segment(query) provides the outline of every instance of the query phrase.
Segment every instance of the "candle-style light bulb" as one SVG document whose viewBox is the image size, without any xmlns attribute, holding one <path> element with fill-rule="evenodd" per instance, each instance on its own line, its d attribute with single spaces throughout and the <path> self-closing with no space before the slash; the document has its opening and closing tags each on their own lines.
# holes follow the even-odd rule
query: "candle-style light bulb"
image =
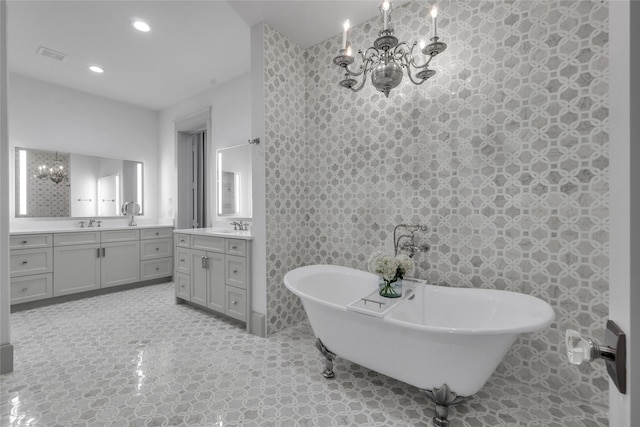
<svg viewBox="0 0 640 427">
<path fill-rule="evenodd" d="M 390 3 L 388 0 L 384 0 L 382 4 L 383 14 L 383 29 L 386 30 L 388 29 L 389 13 L 389 11 L 391 7 Z"/>
<path fill-rule="evenodd" d="M 431 8 L 430 14 L 432 18 L 432 23 L 434 31 L 433 36 L 436 37 L 437 37 L 437 11 L 438 13 L 437 5 L 434 4 Z"/>
<path fill-rule="evenodd" d="M 351 46 L 348 46 L 346 50 L 346 55 L 348 56 L 352 56 L 352 53 Z"/>
<path fill-rule="evenodd" d="M 343 37 L 342 48 L 343 50 L 347 48 L 347 35 L 348 31 L 350 28 L 350 20 L 348 19 L 344 22 L 343 27 L 344 31 L 343 32 Z"/>
<path fill-rule="evenodd" d="M 423 39 L 421 39 L 419 44 L 420 48 L 420 52 L 423 52 L 426 46 L 426 41 Z"/>
</svg>

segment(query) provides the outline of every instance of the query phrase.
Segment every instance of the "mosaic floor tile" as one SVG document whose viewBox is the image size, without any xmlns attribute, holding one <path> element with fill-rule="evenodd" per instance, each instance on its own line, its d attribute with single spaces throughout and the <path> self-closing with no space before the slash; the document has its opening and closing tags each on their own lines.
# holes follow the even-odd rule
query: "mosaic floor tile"
<svg viewBox="0 0 640 427">
<path fill-rule="evenodd" d="M 433 407 L 420 390 L 342 359 L 337 359 L 335 380 L 322 378 L 323 360 L 315 348 L 313 334 L 307 321 L 286 329 L 266 339 L 248 335 L 240 325 L 184 305 L 174 305 L 174 286 L 168 283 L 79 300 L 11 314 L 13 344 L 15 348 L 15 371 L 0 377 L 0 427 L 19 426 L 49 427 L 164 426 L 373 426 L 432 426 Z M 452 427 L 495 426 L 603 427 L 608 425 L 606 409 L 556 395 L 535 387 L 493 377 L 484 389 L 461 406 L 452 408 L 450 414 Z"/>
</svg>

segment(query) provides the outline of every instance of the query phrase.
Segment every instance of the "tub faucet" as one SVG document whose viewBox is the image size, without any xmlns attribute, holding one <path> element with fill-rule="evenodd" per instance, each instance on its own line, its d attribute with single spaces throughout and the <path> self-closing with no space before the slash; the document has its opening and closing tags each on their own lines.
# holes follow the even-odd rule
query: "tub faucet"
<svg viewBox="0 0 640 427">
<path fill-rule="evenodd" d="M 394 229 L 394 233 L 393 237 L 394 241 L 394 253 L 397 255 L 404 252 L 411 258 L 417 253 L 430 251 L 430 246 L 426 244 L 417 245 L 415 241 L 415 233 L 418 231 L 427 231 L 428 229 L 426 225 L 420 224 L 399 224 Z M 405 234 L 398 235 L 398 229 L 402 228 L 405 230 Z"/>
</svg>

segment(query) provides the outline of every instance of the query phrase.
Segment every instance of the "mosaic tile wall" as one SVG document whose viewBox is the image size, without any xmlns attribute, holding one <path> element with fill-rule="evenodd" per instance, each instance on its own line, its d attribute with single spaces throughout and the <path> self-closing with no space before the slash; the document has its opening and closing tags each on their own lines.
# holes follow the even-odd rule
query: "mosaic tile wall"
<svg viewBox="0 0 640 427">
<path fill-rule="evenodd" d="M 307 248 L 311 231 L 308 226 L 308 203 L 306 199 L 310 187 L 309 176 L 310 166 L 305 158 L 309 150 L 309 144 L 305 137 L 305 86 L 303 51 L 279 33 L 264 24 L 265 153 L 267 256 L 267 332 L 270 334 L 305 319 L 300 301 L 283 286 L 283 277 L 287 272 L 301 265 L 309 264 Z"/>
<path fill-rule="evenodd" d="M 418 88 L 404 82 L 387 99 L 369 85 L 355 95 L 337 85 L 341 75 L 331 61 L 340 46 L 341 35 L 306 50 L 305 141 L 273 148 L 268 136 L 267 192 L 268 206 L 269 292 L 281 288 L 280 275 L 290 269 L 282 264 L 330 263 L 365 269 L 368 255 L 381 247 L 392 252 L 392 227 L 401 222 L 424 223 L 430 228 L 421 238 L 433 247 L 430 253 L 420 256 L 416 275 L 440 285 L 505 289 L 528 293 L 548 301 L 556 311 L 557 321 L 544 332 L 521 337 L 498 370 L 498 374 L 604 405 L 608 402 L 606 373 L 602 364 L 582 369 L 567 365 L 563 337 L 569 327 L 601 341 L 608 312 L 608 53 L 608 13 L 606 1 L 441 1 L 438 32 L 450 48 L 433 62 L 437 77 Z M 427 1 L 417 1 L 393 10 L 392 21 L 401 40 L 419 40 L 431 32 Z M 286 325 L 298 318 L 300 308 L 280 295 L 268 304 L 270 323 Z M 291 65 L 275 62 L 295 50 L 278 38 L 278 45 L 265 47 L 279 76 L 270 76 L 272 82 L 292 74 Z M 380 28 L 377 18 L 351 30 L 350 39 L 355 49 L 369 46 Z M 272 94 L 267 88 L 268 110 L 293 114 L 287 122 L 298 122 L 289 93 Z M 289 233 L 292 217 L 303 221 Z M 295 248 L 295 263 L 288 254 Z M 276 214 L 288 218 L 277 221 Z"/>
<path fill-rule="evenodd" d="M 27 167 L 28 173 L 27 196 L 27 215 L 18 215 L 16 212 L 16 217 L 70 217 L 70 188 L 68 183 L 62 182 L 57 184 L 50 180 L 42 180 L 35 177 L 35 173 L 41 165 L 51 166 L 56 159 L 56 153 L 36 150 L 31 149 L 27 151 Z M 69 171 L 69 155 L 64 153 L 58 153 L 57 155 L 66 170 Z M 19 182 L 19 162 L 17 155 L 15 159 L 16 182 Z M 20 195 L 19 186 L 16 186 L 16 196 L 15 207 L 19 206 Z"/>
</svg>

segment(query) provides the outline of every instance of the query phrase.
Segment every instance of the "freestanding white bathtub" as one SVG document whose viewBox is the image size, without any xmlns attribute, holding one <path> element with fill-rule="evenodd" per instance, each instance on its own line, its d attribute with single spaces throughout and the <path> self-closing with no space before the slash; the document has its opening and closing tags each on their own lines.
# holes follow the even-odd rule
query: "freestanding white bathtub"
<svg viewBox="0 0 640 427">
<path fill-rule="evenodd" d="M 490 377 L 520 333 L 532 332 L 546 327 L 554 321 L 555 314 L 550 305 L 535 297 L 513 292 L 483 289 L 438 287 L 421 283 L 416 284 L 381 318 L 346 309 L 351 304 L 378 289 L 378 275 L 345 267 L 329 265 L 314 265 L 294 269 L 284 276 L 285 287 L 300 297 L 315 335 L 328 350 L 338 356 L 421 389 L 435 390 L 445 385 L 458 396 L 469 396 L 479 391 Z"/>
</svg>

